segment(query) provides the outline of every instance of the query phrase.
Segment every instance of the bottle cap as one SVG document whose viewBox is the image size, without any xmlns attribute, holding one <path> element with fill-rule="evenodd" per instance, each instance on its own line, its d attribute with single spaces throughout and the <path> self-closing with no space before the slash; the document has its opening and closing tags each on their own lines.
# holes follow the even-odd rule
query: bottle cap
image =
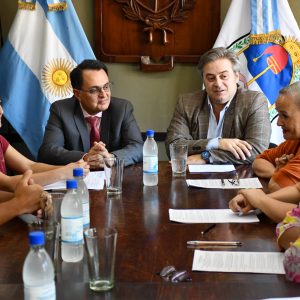
<svg viewBox="0 0 300 300">
<path fill-rule="evenodd" d="M 77 186 L 77 181 L 75 180 L 67 180 L 66 183 L 66 188 L 69 189 L 73 189 L 75 188 L 76 190 Z"/>
<path fill-rule="evenodd" d="M 29 233 L 29 243 L 31 246 L 38 245 L 44 245 L 45 243 L 45 236 L 43 231 L 33 231 Z"/>
<path fill-rule="evenodd" d="M 147 137 L 153 137 L 154 135 L 154 130 L 150 129 L 149 128 L 146 132 Z"/>
<path fill-rule="evenodd" d="M 73 175 L 74 177 L 83 176 L 84 175 L 84 171 L 83 168 L 74 168 L 73 171 Z"/>
</svg>

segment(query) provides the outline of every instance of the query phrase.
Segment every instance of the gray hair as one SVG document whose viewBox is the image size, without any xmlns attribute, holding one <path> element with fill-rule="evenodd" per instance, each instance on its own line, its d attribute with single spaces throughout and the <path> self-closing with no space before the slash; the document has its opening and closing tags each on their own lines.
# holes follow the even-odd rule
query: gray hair
<svg viewBox="0 0 300 300">
<path fill-rule="evenodd" d="M 300 81 L 296 82 L 294 82 L 294 83 L 284 88 L 279 91 L 279 97 L 280 95 L 284 96 L 288 96 L 292 97 L 296 104 L 300 109 Z"/>
<path fill-rule="evenodd" d="M 219 59 L 227 59 L 231 62 L 233 71 L 235 72 L 239 72 L 240 70 L 240 62 L 238 57 L 235 53 L 234 51 L 227 49 L 223 47 L 219 47 L 217 48 L 213 48 L 202 55 L 198 64 L 197 68 L 200 73 L 201 77 L 203 77 L 203 69 L 205 65 L 211 62 L 213 62 Z"/>
</svg>

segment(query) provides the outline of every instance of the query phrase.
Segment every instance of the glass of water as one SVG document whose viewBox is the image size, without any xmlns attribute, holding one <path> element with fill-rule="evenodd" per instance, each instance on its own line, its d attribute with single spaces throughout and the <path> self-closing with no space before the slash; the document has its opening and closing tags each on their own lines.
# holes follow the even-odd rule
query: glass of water
<svg viewBox="0 0 300 300">
<path fill-rule="evenodd" d="M 188 147 L 186 143 L 173 143 L 168 147 L 170 147 L 170 151 L 172 170 L 172 175 L 176 177 L 186 176 L 186 166 L 188 150 Z"/>
</svg>

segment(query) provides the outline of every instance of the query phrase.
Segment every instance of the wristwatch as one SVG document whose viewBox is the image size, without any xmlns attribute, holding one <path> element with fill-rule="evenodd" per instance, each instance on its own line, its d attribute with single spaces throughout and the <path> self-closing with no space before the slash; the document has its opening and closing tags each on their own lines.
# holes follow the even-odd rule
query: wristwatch
<svg viewBox="0 0 300 300">
<path fill-rule="evenodd" d="M 205 150 L 201 152 L 200 155 L 203 160 L 207 163 L 210 163 L 210 159 L 209 159 L 211 155 L 209 151 Z"/>
</svg>

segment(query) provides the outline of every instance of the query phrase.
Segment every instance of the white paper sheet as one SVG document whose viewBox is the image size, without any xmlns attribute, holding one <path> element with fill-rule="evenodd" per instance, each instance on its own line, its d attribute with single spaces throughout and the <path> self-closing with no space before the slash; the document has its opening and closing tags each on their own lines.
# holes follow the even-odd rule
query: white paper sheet
<svg viewBox="0 0 300 300">
<path fill-rule="evenodd" d="M 231 172 L 236 170 L 234 166 L 235 165 L 230 164 L 226 165 L 220 165 L 206 164 L 204 165 L 188 165 L 189 171 L 191 173 L 199 173 L 210 172 L 208 173 L 215 172 Z"/>
<path fill-rule="evenodd" d="M 105 174 L 104 171 L 97 171 L 93 172 L 89 172 L 89 173 L 84 179 L 88 189 L 99 190 L 103 189 L 104 185 Z M 63 181 L 59 181 L 55 183 L 44 186 L 44 190 L 62 190 L 66 189 L 66 182 L 65 180 Z"/>
<path fill-rule="evenodd" d="M 188 186 L 198 187 L 203 188 L 209 188 L 230 189 L 237 189 L 258 188 L 262 188 L 262 186 L 258 178 L 256 177 L 254 178 L 247 178 L 239 179 L 239 184 L 237 185 L 231 183 L 227 180 L 233 180 L 231 179 L 225 179 L 223 180 L 224 184 L 222 184 L 222 180 L 220 179 L 199 179 L 195 180 L 187 179 L 186 181 Z"/>
<path fill-rule="evenodd" d="M 300 300 L 300 297 L 291 297 L 293 298 L 287 297 L 289 298 L 273 298 L 263 299 L 266 300 Z"/>
<path fill-rule="evenodd" d="M 236 214 L 230 209 L 169 209 L 169 217 L 170 221 L 173 221 L 183 223 L 250 223 L 259 222 L 259 220 L 255 214 L 249 214 L 240 216 Z"/>
<path fill-rule="evenodd" d="M 211 251 L 195 250 L 194 255 L 192 270 L 195 271 L 227 272 L 257 273 L 274 274 L 285 274 L 283 264 L 283 258 L 284 254 L 280 252 L 247 252 L 225 251 Z"/>
</svg>

